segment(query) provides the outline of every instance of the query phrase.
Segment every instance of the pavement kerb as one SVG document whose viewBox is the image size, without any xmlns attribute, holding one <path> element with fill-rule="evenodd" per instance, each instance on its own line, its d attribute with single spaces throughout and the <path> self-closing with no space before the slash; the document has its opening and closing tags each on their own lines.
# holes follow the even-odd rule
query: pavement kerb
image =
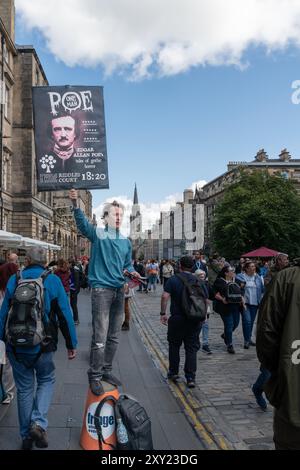
<svg viewBox="0 0 300 470">
<path fill-rule="evenodd" d="M 207 425 L 201 418 L 201 404 L 191 391 L 186 396 L 184 384 L 180 383 L 177 384 L 167 381 L 170 389 L 175 397 L 182 407 L 184 412 L 201 442 L 207 450 L 232 450 L 233 448 L 226 438 L 222 435 L 218 429 L 213 429 L 212 425 Z M 136 326 L 146 348 L 154 360 L 162 375 L 165 377 L 168 370 L 168 360 L 161 352 L 159 341 L 153 335 L 145 322 L 142 321 L 140 313 L 135 301 L 132 297 L 131 307 Z"/>
</svg>

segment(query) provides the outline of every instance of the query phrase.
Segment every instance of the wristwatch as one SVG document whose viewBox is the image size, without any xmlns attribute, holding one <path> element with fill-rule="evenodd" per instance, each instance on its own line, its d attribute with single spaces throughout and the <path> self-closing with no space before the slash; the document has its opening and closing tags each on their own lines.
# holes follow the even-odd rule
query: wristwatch
<svg viewBox="0 0 300 470">
<path fill-rule="evenodd" d="M 166 312 L 160 312 L 160 316 L 165 316 L 166 314 Z"/>
</svg>

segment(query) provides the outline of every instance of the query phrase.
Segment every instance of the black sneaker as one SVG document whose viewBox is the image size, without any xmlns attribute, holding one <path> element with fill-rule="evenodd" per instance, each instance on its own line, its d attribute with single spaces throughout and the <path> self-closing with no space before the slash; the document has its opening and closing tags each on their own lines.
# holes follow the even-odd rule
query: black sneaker
<svg viewBox="0 0 300 470">
<path fill-rule="evenodd" d="M 249 342 L 250 346 L 256 346 L 256 343 L 251 340 L 250 339 L 250 344 Z"/>
<path fill-rule="evenodd" d="M 128 331 L 130 329 L 129 324 L 125 323 L 123 323 L 122 328 L 121 327 L 122 331 Z"/>
<path fill-rule="evenodd" d="M 190 388 L 195 388 L 195 381 L 192 379 L 188 380 L 187 381 L 187 387 Z"/>
<path fill-rule="evenodd" d="M 250 343 L 249 342 L 245 342 L 244 345 L 244 349 L 249 349 L 250 345 Z"/>
<path fill-rule="evenodd" d="M 212 352 L 209 347 L 208 345 L 204 345 L 202 348 L 202 351 L 206 352 L 209 356 L 210 354 L 211 356 Z"/>
<path fill-rule="evenodd" d="M 48 447 L 48 443 L 47 434 L 45 430 L 42 427 L 35 423 L 34 422 L 31 426 L 29 433 L 30 438 L 35 442 L 35 446 L 39 448 L 46 448 Z"/>
<path fill-rule="evenodd" d="M 232 345 L 231 345 L 227 347 L 227 352 L 231 354 L 235 354 L 235 351 Z"/>
<path fill-rule="evenodd" d="M 97 396 L 99 396 L 103 394 L 104 393 L 104 389 L 100 379 L 93 379 L 95 380 L 90 380 L 90 388 L 93 394 Z"/>
<path fill-rule="evenodd" d="M 32 450 L 33 444 L 33 440 L 29 437 L 23 439 L 22 444 L 21 450 Z"/>
<path fill-rule="evenodd" d="M 104 373 L 103 376 L 103 380 L 111 384 L 116 386 L 120 386 L 122 385 L 121 381 L 112 374 L 110 373 Z"/>
</svg>

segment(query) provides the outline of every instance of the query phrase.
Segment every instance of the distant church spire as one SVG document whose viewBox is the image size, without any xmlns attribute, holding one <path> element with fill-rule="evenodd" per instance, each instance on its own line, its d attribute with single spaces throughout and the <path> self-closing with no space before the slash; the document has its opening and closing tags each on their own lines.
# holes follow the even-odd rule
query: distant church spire
<svg viewBox="0 0 300 470">
<path fill-rule="evenodd" d="M 138 201 L 138 200 L 137 186 L 135 182 L 134 195 L 134 197 L 131 215 L 130 218 L 130 236 L 132 240 L 137 235 L 135 234 L 140 234 L 142 230 L 142 218 Z"/>
<path fill-rule="evenodd" d="M 133 204 L 136 205 L 138 204 L 138 200 L 137 187 L 135 182 L 134 197 Z"/>
</svg>

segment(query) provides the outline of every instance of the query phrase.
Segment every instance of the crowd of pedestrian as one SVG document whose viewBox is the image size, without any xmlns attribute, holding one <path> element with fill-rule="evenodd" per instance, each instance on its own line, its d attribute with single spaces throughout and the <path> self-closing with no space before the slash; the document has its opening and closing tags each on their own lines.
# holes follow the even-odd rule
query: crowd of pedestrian
<svg viewBox="0 0 300 470">
<path fill-rule="evenodd" d="M 180 259 L 179 266 L 180 276 L 173 276 L 166 282 L 161 299 L 161 323 L 168 326 L 169 360 L 168 379 L 177 382 L 179 377 L 180 348 L 183 342 L 185 350 L 185 358 L 184 371 L 188 387 L 194 389 L 197 365 L 197 353 L 200 348 L 200 333 L 203 332 L 203 352 L 212 353 L 208 346 L 208 319 L 211 312 L 219 314 L 224 326 L 224 331 L 221 336 L 229 354 L 235 354 L 233 343 L 233 333 L 238 328 L 241 318 L 245 350 L 255 346 L 258 358 L 261 364 L 259 374 L 252 388 L 257 403 L 264 412 L 268 406 L 264 394 L 275 408 L 274 417 L 274 439 L 276 450 L 300 449 L 299 376 L 299 345 L 300 317 L 299 313 L 300 291 L 300 259 L 296 259 L 290 266 L 288 254 L 280 253 L 271 260 L 240 258 L 238 263 L 229 263 L 226 259 L 216 255 L 207 260 L 200 251 L 193 257 L 185 256 Z M 205 322 L 187 316 L 185 310 L 185 284 L 190 283 L 189 293 L 191 304 L 195 306 L 196 292 L 194 288 L 194 275 L 198 278 L 208 307 Z M 257 336 L 253 336 L 254 325 L 258 315 Z M 171 299 L 170 318 L 167 313 L 167 305 Z"/>
<path fill-rule="evenodd" d="M 103 212 L 104 228 L 98 228 L 92 225 L 76 205 L 77 191 L 71 190 L 70 197 L 74 206 L 74 215 L 78 230 L 92 242 L 91 258 L 75 258 L 54 260 L 46 264 L 46 251 L 41 248 L 32 248 L 27 251 L 24 263 L 21 267 L 17 255 L 13 252 L 0 267 L 0 338 L 7 341 L 7 366 L 16 383 L 22 449 L 32 449 L 33 442 L 39 448 L 47 447 L 47 414 L 50 404 L 55 380 L 53 354 L 57 346 L 57 332 L 58 326 L 64 335 L 69 359 L 75 358 L 77 345 L 76 328 L 81 321 L 77 303 L 80 289 L 90 289 L 92 299 L 92 334 L 88 375 L 90 389 L 97 396 L 104 392 L 102 380 L 117 386 L 122 384 L 112 373 L 112 363 L 117 349 L 120 330 L 128 331 L 130 327 L 130 300 L 135 293 L 134 286 L 138 285 L 137 292 L 150 294 L 155 292 L 159 283 L 163 289 L 160 314 L 161 323 L 168 326 L 169 360 L 168 379 L 177 382 L 179 378 L 180 348 L 184 343 L 185 353 L 184 372 L 188 388 L 194 388 L 196 383 L 197 355 L 202 343 L 202 351 L 209 355 L 213 354 L 209 340 L 209 319 L 211 314 L 218 314 L 223 324 L 222 340 L 229 354 L 235 354 L 234 335 L 241 321 L 245 350 L 256 346 L 256 339 L 253 333 L 257 316 L 261 310 L 258 355 L 261 363 L 260 372 L 252 389 L 257 403 L 263 410 L 267 410 L 267 403 L 263 395 L 265 386 L 276 379 L 280 343 L 277 338 L 282 334 L 285 305 L 281 298 L 290 295 L 279 283 L 283 269 L 288 273 L 289 262 L 287 254 L 280 253 L 273 260 L 241 258 L 236 263 L 216 254 L 207 259 L 200 250 L 192 256 L 183 256 L 179 261 L 149 259 L 132 261 L 130 241 L 119 232 L 123 216 L 123 206 L 115 201 L 106 205 Z M 18 289 L 23 287 L 23 296 L 28 294 L 28 284 L 41 285 L 46 288 L 39 302 L 35 304 L 35 313 L 43 305 L 43 320 L 45 328 L 45 337 L 42 342 L 34 342 L 26 349 L 13 341 L 13 330 L 14 313 L 19 307 Z M 293 405 L 282 407 L 280 392 L 271 391 L 268 396 L 272 404 L 282 410 L 276 414 L 277 431 L 276 446 L 283 449 L 287 444 L 280 429 L 285 426 L 288 432 L 299 432 L 298 413 L 293 412 Z M 187 315 L 183 300 L 187 295 L 195 311 L 206 310 L 202 319 L 197 315 L 191 320 Z M 276 306 L 268 295 L 275 286 Z M 291 275 L 299 284 L 296 270 Z M 170 317 L 166 309 L 170 302 Z M 287 424 L 287 412 L 292 423 Z M 279 310 L 280 321 L 275 316 Z M 274 356 L 269 355 L 273 347 Z M 296 292 L 294 301 L 297 305 Z"/>
</svg>

